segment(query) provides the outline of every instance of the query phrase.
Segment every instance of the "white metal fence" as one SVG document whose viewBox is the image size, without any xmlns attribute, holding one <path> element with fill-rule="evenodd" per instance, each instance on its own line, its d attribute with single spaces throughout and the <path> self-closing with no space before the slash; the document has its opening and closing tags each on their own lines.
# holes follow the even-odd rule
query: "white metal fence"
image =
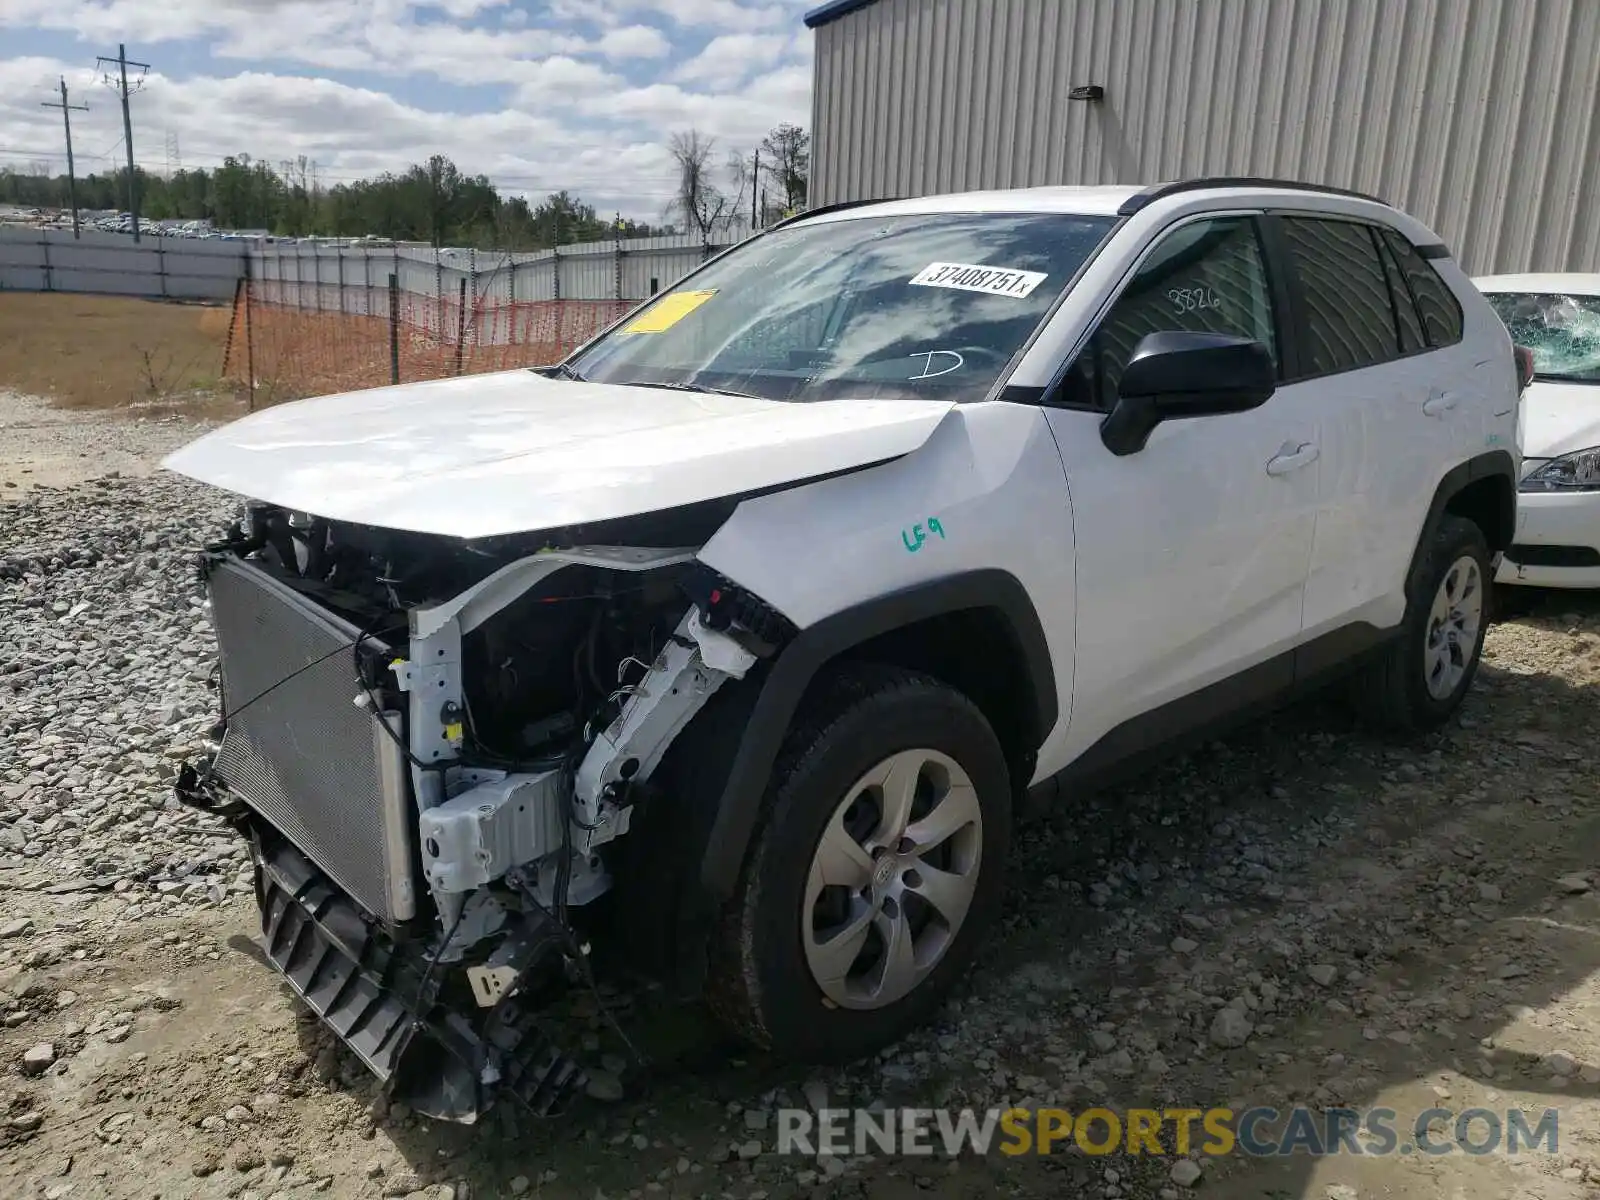
<svg viewBox="0 0 1600 1200">
<path fill-rule="evenodd" d="M 447 308 L 464 300 L 476 307 L 549 300 L 632 301 L 645 300 L 748 234 L 743 227 L 713 234 L 709 239 L 682 235 L 571 244 L 552 250 L 518 253 L 408 245 L 373 247 L 318 240 L 234 241 L 146 237 L 136 244 L 128 234 L 86 231 L 76 240 L 70 232 L 0 226 L 0 290 L 83 292 L 156 298 L 228 300 L 247 273 L 258 301 L 301 310 L 376 315 L 387 313 L 390 275 L 419 315 L 427 308 L 417 300 L 434 300 L 441 320 Z"/>
<path fill-rule="evenodd" d="M 75 292 L 189 300 L 230 300 L 243 273 L 247 243 L 151 237 L 135 243 L 130 235 L 86 230 L 76 239 L 71 232 L 16 226 L 0 226 L 0 290 Z"/>
<path fill-rule="evenodd" d="M 517 253 L 413 246 L 363 247 L 313 241 L 277 242 L 251 246 L 247 257 L 253 297 L 262 303 L 307 311 L 381 316 L 388 312 L 391 275 L 409 308 L 431 333 L 449 334 L 448 321 L 458 320 L 460 311 L 553 300 L 639 301 L 658 293 L 739 238 L 702 239 L 682 235 L 566 245 L 554 250 Z"/>
</svg>

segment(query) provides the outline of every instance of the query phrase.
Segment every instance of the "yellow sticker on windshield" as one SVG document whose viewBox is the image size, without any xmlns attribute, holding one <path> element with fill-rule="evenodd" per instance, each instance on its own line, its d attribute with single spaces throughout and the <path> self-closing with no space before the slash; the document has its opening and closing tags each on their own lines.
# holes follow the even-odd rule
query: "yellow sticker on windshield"
<svg viewBox="0 0 1600 1200">
<path fill-rule="evenodd" d="M 637 319 L 624 328 L 624 333 L 660 333 L 670 328 L 714 296 L 717 292 L 713 289 L 672 293 L 665 296 Z"/>
</svg>

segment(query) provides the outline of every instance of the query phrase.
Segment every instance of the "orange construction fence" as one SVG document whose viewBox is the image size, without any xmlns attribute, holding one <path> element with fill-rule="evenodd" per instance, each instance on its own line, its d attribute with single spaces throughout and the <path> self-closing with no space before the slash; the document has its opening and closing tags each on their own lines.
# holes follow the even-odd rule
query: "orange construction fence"
<svg viewBox="0 0 1600 1200">
<path fill-rule="evenodd" d="M 297 398 L 438 378 L 553 363 L 606 328 L 638 303 L 634 301 L 547 300 L 537 301 L 480 300 L 468 303 L 405 292 L 378 293 L 377 306 L 391 310 L 381 314 L 311 310 L 265 301 L 260 283 L 241 282 L 236 297 L 224 362 L 223 378 L 241 384 L 257 407 Z"/>
</svg>

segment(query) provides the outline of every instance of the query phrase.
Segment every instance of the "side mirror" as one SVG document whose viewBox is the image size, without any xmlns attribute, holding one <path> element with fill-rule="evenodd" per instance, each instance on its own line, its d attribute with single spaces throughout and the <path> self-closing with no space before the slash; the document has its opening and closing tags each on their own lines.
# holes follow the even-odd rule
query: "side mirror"
<svg viewBox="0 0 1600 1200">
<path fill-rule="evenodd" d="M 1183 331 L 1161 331 L 1146 335 L 1138 344 L 1121 377 L 1117 403 L 1101 424 L 1101 439 L 1109 451 L 1122 457 L 1142 450 L 1156 426 L 1162 421 L 1249 411 L 1263 404 L 1276 390 L 1276 369 L 1268 349 L 1257 341 L 1225 334 Z"/>
</svg>

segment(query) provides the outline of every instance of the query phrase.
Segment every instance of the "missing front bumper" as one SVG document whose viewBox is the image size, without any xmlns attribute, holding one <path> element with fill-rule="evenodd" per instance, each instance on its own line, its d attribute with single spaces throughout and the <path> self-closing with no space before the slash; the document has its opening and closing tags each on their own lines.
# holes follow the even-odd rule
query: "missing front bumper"
<svg viewBox="0 0 1600 1200">
<path fill-rule="evenodd" d="M 238 801 L 220 802 L 211 778 L 185 766 L 174 790 L 181 804 L 227 818 L 252 847 L 263 950 L 267 958 L 306 1005 L 374 1075 L 394 1099 L 431 1118 L 470 1124 L 507 1097 L 538 1117 L 563 1111 L 590 1083 L 586 1072 L 545 1038 L 535 1015 L 513 1000 L 486 1011 L 470 1004 L 451 1006 L 444 993 L 448 965 L 429 970 L 429 949 L 397 937 L 349 898 L 300 851 Z M 558 939 L 535 923 L 514 931 L 505 948 L 521 947 L 519 979 L 543 966 L 539 951 Z"/>
<path fill-rule="evenodd" d="M 475 1021 L 441 1000 L 441 975 L 448 967 L 429 971 L 427 954 L 420 946 L 398 942 L 345 898 L 292 845 L 255 838 L 263 945 L 268 958 L 305 1003 L 397 1098 L 427 1117 L 470 1124 L 500 1100 L 511 1097 L 536 1116 L 561 1112 L 589 1081 L 582 1068 L 543 1037 L 532 1016 L 514 1005 L 492 1010 Z"/>
</svg>

